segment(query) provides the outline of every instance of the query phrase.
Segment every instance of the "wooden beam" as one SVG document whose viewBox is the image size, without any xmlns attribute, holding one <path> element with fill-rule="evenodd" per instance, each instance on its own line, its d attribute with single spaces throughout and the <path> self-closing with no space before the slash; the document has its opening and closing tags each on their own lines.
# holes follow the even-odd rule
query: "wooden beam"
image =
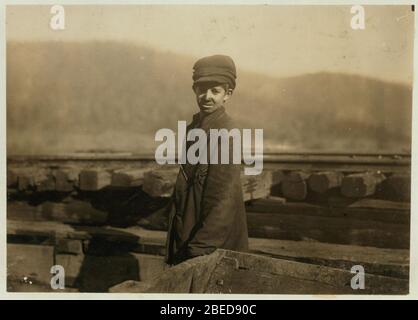
<svg viewBox="0 0 418 320">
<path fill-rule="evenodd" d="M 272 182 L 270 190 L 270 194 L 273 196 L 282 196 L 281 185 L 285 178 L 285 173 L 281 170 L 272 170 Z"/>
<path fill-rule="evenodd" d="M 329 172 L 320 172 L 314 173 L 309 177 L 308 182 L 309 188 L 313 191 L 320 193 L 324 193 L 328 191 L 333 188 L 339 187 L 340 186 L 342 182 L 343 174 L 339 172 L 333 172 L 327 171 Z"/>
<path fill-rule="evenodd" d="M 273 176 L 271 171 L 264 171 L 259 175 L 252 176 L 250 175 L 246 175 L 243 173 L 241 173 L 241 182 L 243 194 L 244 201 L 253 200 L 263 198 L 269 196 L 271 191 L 272 182 Z"/>
<path fill-rule="evenodd" d="M 89 202 L 77 200 L 73 200 L 66 203 L 59 203 L 47 201 L 37 206 L 33 206 L 21 201 L 15 201 L 7 203 L 7 213 L 8 219 L 32 221 L 54 221 L 73 224 L 100 225 L 104 224 L 107 221 L 108 213 L 94 208 Z"/>
<path fill-rule="evenodd" d="M 82 170 L 79 175 L 79 188 L 84 191 L 96 191 L 108 186 L 111 184 L 111 177 L 110 173 L 104 170 L 97 170 L 92 169 L 88 170 Z"/>
<path fill-rule="evenodd" d="M 349 270 L 345 270 L 279 259 L 273 259 L 268 257 L 257 255 L 226 250 L 225 256 L 217 263 L 206 289 L 205 293 L 238 293 L 291 294 L 402 294 L 408 293 L 408 279 L 402 279 L 366 274 L 366 288 L 362 290 L 353 290 L 350 285 L 353 275 Z"/>
<path fill-rule="evenodd" d="M 112 178 L 111 185 L 117 187 L 130 187 L 139 186 L 143 185 L 144 175 L 150 169 L 121 169 L 123 170 L 118 170 L 113 172 L 112 174 Z"/>
<path fill-rule="evenodd" d="M 292 171 L 285 176 L 282 184 L 282 188 L 281 188 L 283 196 L 289 199 L 299 201 L 304 200 L 307 196 L 308 192 L 306 180 L 310 177 L 310 173 L 301 171 Z"/>
<path fill-rule="evenodd" d="M 363 246 L 334 244 L 308 241 L 298 241 L 254 238 L 250 238 L 249 241 L 250 252 L 276 258 L 284 259 L 313 264 L 348 270 L 354 265 L 362 265 L 368 273 L 405 279 L 409 279 L 409 250 L 405 249 L 391 249 Z"/>
<path fill-rule="evenodd" d="M 41 206 L 44 217 L 48 220 L 58 221 L 66 223 L 78 224 L 99 225 L 103 224 L 107 221 L 108 213 L 97 209 L 92 206 L 89 202 L 77 200 L 72 200 L 71 202 L 65 203 L 44 202 Z"/>
<path fill-rule="evenodd" d="M 247 212 L 261 213 L 275 213 L 286 214 L 294 216 L 304 216 L 336 218 L 337 217 L 346 218 L 348 225 L 351 219 L 363 220 L 401 224 L 405 224 L 409 225 L 410 221 L 410 203 L 405 203 L 376 199 L 361 199 L 344 206 L 340 206 L 320 205 L 301 202 L 285 202 L 281 199 L 271 198 L 265 199 L 259 199 L 246 204 L 246 208 Z"/>
<path fill-rule="evenodd" d="M 247 212 L 247 218 L 248 232 L 250 237 L 275 239 L 316 241 L 330 243 L 353 245 L 371 246 L 381 248 L 408 249 L 410 242 L 410 229 L 409 224 L 403 224 L 383 222 L 360 219 L 348 219 L 344 217 L 333 217 L 283 214 L 277 213 L 261 213 Z"/>
<path fill-rule="evenodd" d="M 34 177 L 32 174 L 28 173 L 22 173 L 18 175 L 18 190 L 21 191 L 25 191 L 30 189 L 34 187 L 35 184 Z"/>
<path fill-rule="evenodd" d="M 376 173 L 366 172 L 368 173 L 352 174 L 344 177 L 342 181 L 341 192 L 344 196 L 352 198 L 369 196 L 374 194 L 378 185 L 385 179 L 384 175 L 380 173 Z"/>
<path fill-rule="evenodd" d="M 61 192 L 69 192 L 73 191 L 74 187 L 78 185 L 78 181 L 79 173 L 76 169 L 72 168 L 61 168 L 54 171 L 55 183 L 55 187 L 56 191 Z"/>
<path fill-rule="evenodd" d="M 47 172 L 41 175 L 35 176 L 34 180 L 35 184 L 36 191 L 38 192 L 55 191 L 56 187 L 55 179 L 51 172 Z"/>
<path fill-rule="evenodd" d="M 410 201 L 411 191 L 411 174 L 394 174 L 386 179 L 382 184 L 382 195 L 386 198 L 401 201 Z"/>
<path fill-rule="evenodd" d="M 367 286 L 364 290 L 353 290 L 350 285 L 353 274 L 348 270 L 339 269 L 280 259 L 276 259 L 259 255 L 219 249 L 211 254 L 194 258 L 169 268 L 145 286 L 138 283 L 121 284 L 109 290 L 113 292 L 122 292 L 128 290 L 127 292 L 172 293 L 219 293 L 246 294 L 250 293 L 271 294 L 406 294 L 408 290 L 408 279 L 400 279 L 392 277 L 379 276 L 365 273 Z"/>
<path fill-rule="evenodd" d="M 52 175 L 51 177 L 50 172 L 44 169 L 37 169 L 32 167 L 30 168 L 25 168 L 18 171 L 17 185 L 18 191 L 25 191 L 30 190 L 35 191 L 50 191 L 55 189 L 54 181 Z"/>
<path fill-rule="evenodd" d="M 148 193 L 151 197 L 168 197 L 172 195 L 173 190 L 176 180 L 178 173 L 178 169 L 172 170 L 174 169 L 155 169 L 157 170 L 152 170 L 145 173 L 144 176 L 142 188 L 144 192 Z"/>
</svg>

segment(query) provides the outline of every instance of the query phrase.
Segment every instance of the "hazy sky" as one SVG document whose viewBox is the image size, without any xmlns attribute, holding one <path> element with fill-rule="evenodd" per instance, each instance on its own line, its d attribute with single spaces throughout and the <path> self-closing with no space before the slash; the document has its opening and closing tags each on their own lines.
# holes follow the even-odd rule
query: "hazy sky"
<svg viewBox="0 0 418 320">
<path fill-rule="evenodd" d="M 278 6 L 268 5 L 246 6 L 210 6 L 206 5 L 188 6 L 183 5 L 147 6 L 134 5 L 128 6 L 104 5 L 100 6 L 64 6 L 66 29 L 61 31 L 53 31 L 49 26 L 51 6 L 8 6 L 6 16 L 6 40 L 29 41 L 49 40 L 72 41 L 105 40 L 126 41 L 196 57 L 217 53 L 229 54 L 233 57 L 239 69 L 254 71 L 278 77 L 284 77 L 322 71 L 355 73 L 387 80 L 411 83 L 412 79 L 413 47 L 413 13 L 410 6 L 365 6 L 366 22 L 366 30 L 352 30 L 350 26 L 351 17 L 350 6 Z"/>
</svg>

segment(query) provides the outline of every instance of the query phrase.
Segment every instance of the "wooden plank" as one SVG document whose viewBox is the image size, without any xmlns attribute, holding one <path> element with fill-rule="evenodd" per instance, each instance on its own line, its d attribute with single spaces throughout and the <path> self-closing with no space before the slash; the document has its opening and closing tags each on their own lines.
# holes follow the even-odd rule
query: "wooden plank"
<svg viewBox="0 0 418 320">
<path fill-rule="evenodd" d="M 397 210 L 401 212 L 409 212 L 410 210 L 410 203 L 406 202 L 398 202 L 379 199 L 365 198 L 366 199 L 361 199 L 349 205 L 348 208 L 369 208 L 373 209 L 380 210 L 383 212 L 386 210 Z"/>
<path fill-rule="evenodd" d="M 248 204 L 249 207 L 253 207 L 254 205 L 254 203 L 260 203 L 260 201 L 266 201 L 274 203 L 276 205 L 283 205 L 287 203 L 287 202 L 286 198 L 282 197 L 274 196 L 268 196 L 267 198 L 263 199 L 258 199 L 250 204 Z"/>
<path fill-rule="evenodd" d="M 193 258 L 166 270 L 146 287 L 138 285 L 122 286 L 129 292 L 172 293 L 201 293 L 201 289 L 205 293 L 236 293 L 285 294 L 408 294 L 408 280 L 374 275 L 366 273 L 365 278 L 366 289 L 362 290 L 355 290 L 351 288 L 351 281 L 353 274 L 348 270 L 320 266 L 251 254 L 219 249 L 212 254 Z M 197 283 L 197 287 L 192 286 Z M 204 275 L 203 279 L 200 275 Z"/>
<path fill-rule="evenodd" d="M 249 237 L 290 240 L 303 240 L 316 241 L 329 243 L 372 246 L 382 248 L 409 249 L 410 237 L 409 239 L 410 229 L 409 224 L 400 224 L 357 219 L 347 219 L 344 217 L 332 217 L 284 214 L 276 213 L 259 213 L 247 212 L 248 229 Z"/>
<path fill-rule="evenodd" d="M 327 172 L 320 172 L 314 173 L 309 177 L 308 182 L 309 188 L 314 191 L 320 193 L 324 193 L 328 191 L 333 188 L 339 187 L 340 186 L 342 182 L 343 174 L 339 172 L 333 172 L 329 171 Z"/>
<path fill-rule="evenodd" d="M 42 212 L 47 220 L 58 221 L 66 223 L 81 224 L 100 225 L 106 223 L 108 215 L 108 213 L 97 209 L 92 206 L 89 202 L 77 200 L 72 201 L 67 203 L 63 203 L 45 202 L 41 204 Z"/>
<path fill-rule="evenodd" d="M 111 177 L 110 173 L 104 170 L 95 170 L 92 169 L 88 170 L 82 170 L 79 175 L 79 188 L 84 191 L 96 191 L 108 186 L 111 184 Z"/>
<path fill-rule="evenodd" d="M 341 192 L 344 196 L 352 198 L 369 196 L 374 194 L 378 185 L 385 179 L 385 175 L 378 173 L 372 173 L 368 172 L 366 173 L 354 174 L 348 175 L 343 178 L 341 188 Z"/>
<path fill-rule="evenodd" d="M 141 281 L 128 280 L 109 288 L 109 292 L 112 293 L 141 293 L 145 292 L 149 289 L 152 284 L 152 283 Z"/>
<path fill-rule="evenodd" d="M 42 211 L 40 206 L 32 206 L 25 202 L 21 201 L 9 201 L 7 204 L 7 218 L 15 220 L 34 221 L 38 221 L 45 220 L 42 215 Z"/>
<path fill-rule="evenodd" d="M 282 193 L 284 197 L 292 200 L 301 201 L 306 198 L 308 193 L 307 184 L 306 180 L 310 177 L 310 173 L 301 171 L 292 171 L 286 175 L 282 183 L 282 188 L 281 186 Z"/>
<path fill-rule="evenodd" d="M 408 280 L 382 276 L 366 274 L 365 279 L 366 288 L 362 290 L 353 290 L 350 285 L 353 275 L 349 270 L 345 270 L 278 259 L 274 259 L 258 255 L 241 253 L 227 250 L 225 256 L 217 265 L 211 276 L 206 293 L 246 293 L 297 294 L 404 294 L 408 293 Z M 236 260 L 232 264 L 231 260 Z"/>
<path fill-rule="evenodd" d="M 367 273 L 406 279 L 409 279 L 409 250 L 403 249 L 391 249 L 361 246 L 332 244 L 308 241 L 295 241 L 270 239 L 250 238 L 249 241 L 250 252 L 276 258 L 284 259 L 348 270 L 355 265 L 362 265 Z"/>
<path fill-rule="evenodd" d="M 393 209 L 387 210 L 359 207 L 347 208 L 343 210 L 339 208 L 327 208 L 311 205 L 289 203 L 285 205 L 276 206 L 278 212 L 273 212 L 270 208 L 266 208 L 267 218 L 262 214 L 249 211 L 249 236 L 299 240 L 312 238 L 318 241 L 336 243 L 373 245 L 383 247 L 399 246 L 404 249 L 408 242 L 409 229 L 409 211 Z M 73 216 L 65 217 L 66 212 L 57 210 L 64 216 L 63 221 L 75 221 Z M 36 209 L 33 214 L 35 219 L 39 213 Z M 11 216 L 12 209 L 7 213 Z M 383 229 L 378 228 L 381 223 Z M 249 206 L 247 210 L 255 206 Z M 49 218 L 53 215 L 45 215 Z M 386 229 L 388 236 L 384 234 Z M 309 225 L 313 228 L 304 227 Z M 393 244 L 390 239 L 394 239 Z"/>
<path fill-rule="evenodd" d="M 111 185 L 117 187 L 128 187 L 139 186 L 143 185 L 144 175 L 150 169 L 122 169 L 120 170 L 114 171 L 112 174 L 112 178 Z"/>
<path fill-rule="evenodd" d="M 48 221 L 56 221 L 65 223 L 76 224 L 101 225 L 107 221 L 108 213 L 94 208 L 89 202 L 77 200 L 73 200 L 66 203 L 58 203 L 46 201 L 39 205 L 35 206 L 30 205 L 24 202 L 10 202 L 7 206 L 8 211 L 7 214 L 9 219 L 19 220 Z"/>
<path fill-rule="evenodd" d="M 45 221 L 31 221 L 7 220 L 7 235 L 18 235 L 37 236 L 48 237 L 52 239 L 59 238 L 63 238 L 83 240 L 90 240 L 94 238 L 99 238 L 110 242 L 127 243 L 142 245 L 155 245 L 164 244 L 165 242 L 166 233 L 159 231 L 150 231 L 139 227 L 121 228 L 117 228 L 106 226 L 101 227 L 93 226 L 73 226 L 59 222 Z"/>
<path fill-rule="evenodd" d="M 410 221 L 410 204 L 384 200 L 374 199 L 361 199 L 344 206 L 336 206 L 329 204 L 321 205 L 302 202 L 289 202 L 283 203 L 282 199 L 269 198 L 265 199 L 259 199 L 246 204 L 246 208 L 247 212 L 261 213 L 274 213 L 287 214 L 295 216 L 319 216 L 332 218 L 339 217 L 344 218 L 348 221 L 352 219 L 392 223 L 397 224 L 405 224 L 409 225 Z"/>
<path fill-rule="evenodd" d="M 408 237 L 409 233 L 410 213 L 409 206 L 390 206 L 391 202 L 384 208 L 373 206 L 371 204 L 361 203 L 351 206 L 341 207 L 323 206 L 310 204 L 278 201 L 274 199 L 260 199 L 249 202 L 246 207 L 249 235 L 255 237 L 295 240 L 312 239 L 317 241 L 333 243 L 366 245 L 384 247 L 392 247 L 407 248 L 409 242 Z M 147 223 L 140 222 L 142 227 L 158 230 L 167 230 L 166 219 L 163 215 L 152 215 L 143 220 Z"/>
</svg>

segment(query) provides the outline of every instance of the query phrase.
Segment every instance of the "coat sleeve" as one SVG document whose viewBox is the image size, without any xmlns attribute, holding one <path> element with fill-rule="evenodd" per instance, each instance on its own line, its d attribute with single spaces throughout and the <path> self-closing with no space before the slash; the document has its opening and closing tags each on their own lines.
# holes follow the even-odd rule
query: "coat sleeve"
<svg viewBox="0 0 418 320">
<path fill-rule="evenodd" d="M 214 251 L 225 243 L 235 220 L 236 204 L 237 201 L 242 201 L 242 194 L 237 198 L 237 191 L 240 192 L 241 188 L 240 178 L 241 164 L 232 164 L 232 148 L 230 142 L 230 159 L 229 164 L 209 164 L 208 170 L 201 201 L 201 216 L 202 218 L 194 235 L 189 241 L 187 249 L 187 254 L 189 258 L 210 253 Z"/>
</svg>

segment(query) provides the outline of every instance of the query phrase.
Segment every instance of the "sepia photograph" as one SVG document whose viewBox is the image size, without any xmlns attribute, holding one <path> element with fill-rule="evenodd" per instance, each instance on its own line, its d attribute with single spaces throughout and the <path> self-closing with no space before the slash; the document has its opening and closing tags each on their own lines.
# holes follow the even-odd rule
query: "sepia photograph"
<svg viewBox="0 0 418 320">
<path fill-rule="evenodd" d="M 406 297 L 411 293 L 410 266 L 411 220 L 411 175 L 415 5 L 283 5 L 273 4 L 233 5 L 207 4 L 5 5 L 5 35 L 7 159 L 7 262 L 7 293 L 132 293 L 170 293 L 243 295 L 393 295 Z"/>
</svg>

